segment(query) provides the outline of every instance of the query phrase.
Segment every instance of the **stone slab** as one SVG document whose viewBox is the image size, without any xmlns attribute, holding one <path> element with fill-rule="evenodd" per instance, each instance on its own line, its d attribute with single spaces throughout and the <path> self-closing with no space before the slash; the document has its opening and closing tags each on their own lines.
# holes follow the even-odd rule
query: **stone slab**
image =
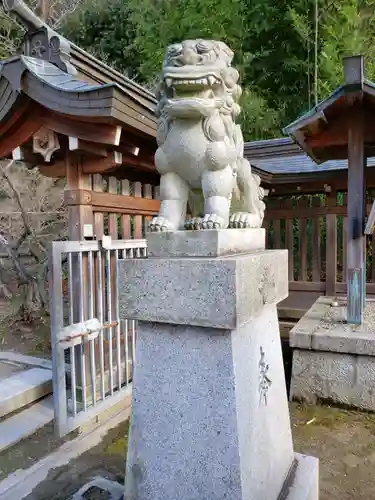
<svg viewBox="0 0 375 500">
<path fill-rule="evenodd" d="M 0 361 L 7 361 L 21 364 L 22 365 L 34 366 L 42 368 L 46 368 L 52 370 L 52 364 L 51 360 L 32 356 L 24 355 L 17 352 L 11 351 L 0 351 Z"/>
<path fill-rule="evenodd" d="M 0 452 L 2 452 L 29 436 L 52 421 L 54 417 L 54 413 L 52 396 L 51 395 L 23 411 L 0 422 Z"/>
<path fill-rule="evenodd" d="M 21 371 L 25 369 L 25 366 L 21 364 L 10 361 L 2 360 L 0 358 L 0 383 L 4 383 L 4 381 L 8 378 Z"/>
<path fill-rule="evenodd" d="M 160 259 L 156 258 L 120 260 L 118 264 L 119 274 L 119 300 L 120 316 L 132 319 L 164 323 L 193 325 L 226 329 L 235 329 L 261 312 L 264 304 L 276 304 L 288 296 L 287 250 L 267 250 L 219 258 L 184 258 Z"/>
<path fill-rule="evenodd" d="M 174 257 L 216 257 L 225 256 L 252 251 L 254 250 L 265 249 L 265 229 L 261 228 L 256 228 L 252 229 L 234 229 L 166 232 L 150 233 L 146 234 L 147 244 L 147 252 L 149 257 L 157 257 L 161 258 Z"/>
<path fill-rule="evenodd" d="M 366 306 L 364 312 L 364 321 L 362 325 L 348 325 L 346 321 L 347 317 L 346 312 L 346 299 L 338 299 L 339 307 L 331 307 L 333 297 L 320 297 L 307 312 L 290 332 L 290 345 L 294 348 L 311 350 L 316 351 L 324 351 L 371 356 L 375 356 L 375 299 L 366 299 Z"/>
<path fill-rule="evenodd" d="M 319 500 L 319 461 L 317 458 L 296 453 L 295 457 L 297 464 L 295 474 L 291 481 L 287 496 L 282 498 L 286 500 Z"/>
<path fill-rule="evenodd" d="M 33 368 L 28 370 L 17 373 L 6 379 L 6 383 L 0 384 L 0 418 L 19 409 L 35 401 L 52 392 L 52 374 L 51 370 L 39 368 Z"/>
<path fill-rule="evenodd" d="M 293 361 L 290 394 L 291 399 L 301 400 L 313 405 L 319 400 L 325 400 L 329 402 L 337 403 L 365 410 L 375 411 L 375 357 L 369 356 L 317 351 L 295 349 L 293 353 Z"/>
<path fill-rule="evenodd" d="M 223 330 L 179 325 L 139 322 L 137 330 L 137 362 L 133 383 L 133 398 L 124 499 L 151 500 L 199 499 L 210 500 L 276 500 L 287 477 L 294 459 L 276 306 L 266 305 L 259 316 L 235 330 Z"/>
</svg>

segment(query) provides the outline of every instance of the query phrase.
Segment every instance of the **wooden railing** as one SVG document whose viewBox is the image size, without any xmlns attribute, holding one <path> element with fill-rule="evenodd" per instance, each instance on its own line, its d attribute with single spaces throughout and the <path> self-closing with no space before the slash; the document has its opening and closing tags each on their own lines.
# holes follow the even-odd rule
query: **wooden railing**
<svg viewBox="0 0 375 500">
<path fill-rule="evenodd" d="M 293 309 L 307 309 L 318 295 L 338 295 L 346 292 L 346 245 L 347 223 L 346 193 L 328 193 L 324 195 L 306 195 L 290 198 L 269 198 L 266 202 L 267 207 L 264 226 L 267 230 L 267 248 L 285 248 L 289 250 L 289 289 L 290 295 L 286 307 L 285 316 L 300 316 Z M 368 237 L 366 252 L 367 260 L 366 265 L 367 295 L 375 294 L 375 237 Z M 367 214 L 370 211 L 374 197 L 372 191 L 367 194 Z M 297 303 L 301 305 L 295 307 Z"/>
<path fill-rule="evenodd" d="M 113 176 L 103 176 L 99 174 L 85 176 L 84 189 L 70 189 L 65 194 L 65 202 L 67 206 L 79 205 L 92 213 L 94 233 L 98 240 L 104 235 L 109 235 L 114 239 L 140 239 L 144 237 L 146 224 L 154 214 L 158 213 L 160 204 L 158 200 L 159 188 L 151 185 L 127 180 L 120 180 Z"/>
</svg>

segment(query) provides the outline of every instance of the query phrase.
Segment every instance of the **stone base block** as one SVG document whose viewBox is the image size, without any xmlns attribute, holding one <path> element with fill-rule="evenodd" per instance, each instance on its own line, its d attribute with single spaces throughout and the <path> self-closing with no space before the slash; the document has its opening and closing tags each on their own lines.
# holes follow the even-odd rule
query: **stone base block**
<svg viewBox="0 0 375 500">
<path fill-rule="evenodd" d="M 253 229 L 230 229 L 202 231 L 184 231 L 170 232 L 148 233 L 147 236 L 148 256 L 151 257 L 167 258 L 172 257 L 219 257 L 265 249 L 265 229 L 261 228 L 255 228 Z"/>
<path fill-rule="evenodd" d="M 294 350 L 293 357 L 292 378 L 290 392 L 291 399 L 295 399 L 307 402 L 309 404 L 315 404 L 319 400 L 340 404 L 365 410 L 375 411 L 375 357 L 371 356 L 304 350 Z"/>
<path fill-rule="evenodd" d="M 288 296 L 287 261 L 287 250 L 259 250 L 246 254 L 216 258 L 205 257 L 128 259 L 120 260 L 118 264 L 120 285 L 119 292 L 120 317 L 129 318 L 136 320 L 174 324 L 183 324 L 226 329 L 234 329 L 261 313 L 264 304 L 276 304 Z"/>
<path fill-rule="evenodd" d="M 296 467 L 294 474 L 290 479 L 290 484 L 285 487 L 289 490 L 284 493 L 288 496 L 280 495 L 280 498 L 287 500 L 319 500 L 319 462 L 316 458 L 295 453 Z"/>
<path fill-rule="evenodd" d="M 321 296 L 290 333 L 290 345 L 294 348 L 292 374 L 290 394 L 291 398 L 301 400 L 314 405 L 319 399 L 367 410 L 375 411 L 375 326 L 373 318 L 375 317 L 375 300 L 367 300 L 364 315 L 364 322 L 361 326 L 348 325 L 346 319 L 346 304 L 344 300 L 339 300 L 338 306 L 332 307 L 332 298 Z"/>
<path fill-rule="evenodd" d="M 237 329 L 231 330 L 143 322 L 139 322 L 137 332 L 137 361 L 134 372 L 132 414 L 128 449 L 125 500 L 226 500 L 277 500 L 285 482 L 290 478 L 294 457 L 286 392 L 276 305 L 266 305 L 260 315 Z"/>
</svg>

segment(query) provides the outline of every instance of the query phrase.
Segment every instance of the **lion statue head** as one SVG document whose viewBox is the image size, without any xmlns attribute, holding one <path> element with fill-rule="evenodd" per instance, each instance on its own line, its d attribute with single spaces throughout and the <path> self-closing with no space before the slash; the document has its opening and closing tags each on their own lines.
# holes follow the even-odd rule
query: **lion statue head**
<svg viewBox="0 0 375 500">
<path fill-rule="evenodd" d="M 237 70 L 231 66 L 233 53 L 225 43 L 217 41 L 201 39 L 197 40 L 188 40 L 171 45 L 167 48 L 164 60 L 161 80 L 158 87 L 157 94 L 159 105 L 157 111 L 159 115 L 163 112 L 172 117 L 185 117 L 200 116 L 207 117 L 216 110 L 236 118 L 240 112 L 240 108 L 237 103 L 241 93 L 241 88 L 238 84 L 239 74 Z"/>
</svg>

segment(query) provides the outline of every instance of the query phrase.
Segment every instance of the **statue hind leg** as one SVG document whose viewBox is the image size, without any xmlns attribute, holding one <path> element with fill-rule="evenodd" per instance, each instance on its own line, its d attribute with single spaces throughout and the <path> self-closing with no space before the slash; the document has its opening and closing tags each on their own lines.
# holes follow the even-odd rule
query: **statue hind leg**
<svg viewBox="0 0 375 500">
<path fill-rule="evenodd" d="M 175 231 L 183 228 L 186 214 L 187 203 L 189 188 L 186 182 L 177 174 L 173 172 L 169 172 L 162 175 L 160 181 L 160 210 L 158 216 L 153 218 L 149 226 L 150 232 L 167 231 Z"/>
<path fill-rule="evenodd" d="M 260 186 L 260 178 L 251 173 L 251 167 L 248 161 L 244 158 L 237 161 L 237 182 L 240 194 L 240 200 L 239 205 L 234 213 L 230 216 L 229 227 L 234 228 L 256 228 L 262 226 L 265 207 L 263 200 L 263 190 Z"/>
</svg>

